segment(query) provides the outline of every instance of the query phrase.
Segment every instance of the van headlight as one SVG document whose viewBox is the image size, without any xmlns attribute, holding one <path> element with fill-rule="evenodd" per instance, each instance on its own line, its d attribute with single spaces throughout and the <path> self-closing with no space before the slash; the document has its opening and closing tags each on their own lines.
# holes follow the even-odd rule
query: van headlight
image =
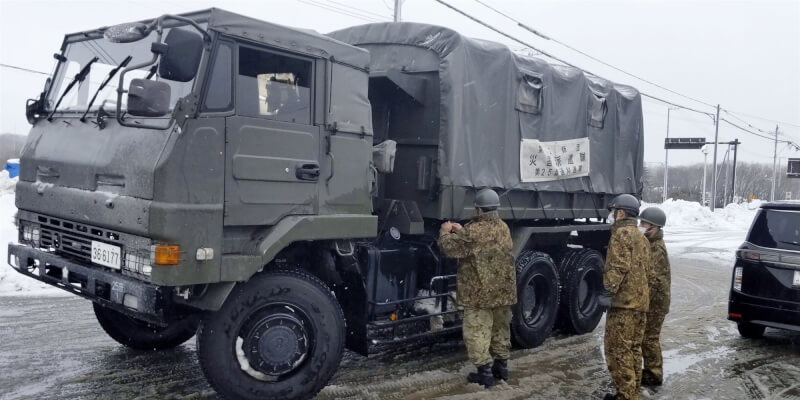
<svg viewBox="0 0 800 400">
<path fill-rule="evenodd" d="M 41 247 L 39 246 L 41 233 L 39 224 L 33 223 L 27 221 L 19 220 L 19 239 L 20 243 L 26 244 L 36 248 Z"/>
<path fill-rule="evenodd" d="M 742 287 L 743 268 L 741 267 L 735 267 L 734 271 L 733 288 L 733 289 L 737 291 L 741 291 Z"/>
</svg>

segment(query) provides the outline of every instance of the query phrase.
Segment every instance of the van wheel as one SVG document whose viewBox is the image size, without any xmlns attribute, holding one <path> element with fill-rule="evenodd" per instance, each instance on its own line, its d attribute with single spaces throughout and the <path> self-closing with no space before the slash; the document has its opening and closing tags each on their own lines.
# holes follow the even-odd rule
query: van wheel
<svg viewBox="0 0 800 400">
<path fill-rule="evenodd" d="M 602 256 L 598 251 L 589 249 L 576 249 L 562 261 L 560 272 L 561 281 L 563 285 L 558 319 L 560 328 L 570 333 L 581 334 L 593 331 L 599 323 L 604 309 L 598 303 L 597 299 L 603 288 L 603 269 L 604 261 Z"/>
<path fill-rule="evenodd" d="M 736 325 L 741 336 L 746 338 L 757 339 L 763 337 L 765 330 L 764 326 L 744 322 L 740 322 Z"/>
<path fill-rule="evenodd" d="M 203 372 L 211 386 L 223 397 L 234 399 L 309 399 L 321 390 L 337 369 L 343 353 L 345 332 L 344 316 L 340 306 L 328 287 L 316 277 L 297 269 L 281 269 L 257 275 L 234 289 L 219 311 L 207 314 L 203 319 L 197 335 L 198 358 Z"/>
<path fill-rule="evenodd" d="M 165 327 L 155 325 L 130 317 L 112 309 L 93 303 L 94 312 L 101 327 L 115 341 L 128 347 L 140 350 L 159 350 L 173 348 L 185 342 L 195 335 L 199 324 L 199 318 L 195 315 L 188 316 Z"/>
<path fill-rule="evenodd" d="M 545 253 L 533 251 L 527 251 L 519 255 L 516 265 L 518 303 L 514 306 L 511 330 L 513 343 L 518 347 L 531 348 L 538 346 L 551 334 L 556 318 L 559 299 L 559 288 L 558 277 L 555 266 L 551 258 Z"/>
</svg>

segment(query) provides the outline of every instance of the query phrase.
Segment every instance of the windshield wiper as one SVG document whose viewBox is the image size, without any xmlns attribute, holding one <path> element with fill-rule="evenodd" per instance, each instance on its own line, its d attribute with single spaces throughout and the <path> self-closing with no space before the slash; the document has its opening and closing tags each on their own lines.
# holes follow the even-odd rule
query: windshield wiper
<svg viewBox="0 0 800 400">
<path fill-rule="evenodd" d="M 94 57 L 78 72 L 62 94 L 59 98 L 50 114 L 47 119 L 48 121 L 52 121 L 52 118 L 58 107 L 65 96 L 73 87 L 77 82 L 83 82 L 90 71 L 91 66 L 94 62 L 98 61 L 98 57 Z"/>
<path fill-rule="evenodd" d="M 88 105 L 84 113 L 80 119 L 81 122 L 85 122 L 86 116 L 89 112 L 98 95 L 105 87 L 108 83 L 116 74 L 120 69 L 125 67 L 133 58 L 129 55 L 116 67 L 110 71 L 95 93 Z"/>
</svg>

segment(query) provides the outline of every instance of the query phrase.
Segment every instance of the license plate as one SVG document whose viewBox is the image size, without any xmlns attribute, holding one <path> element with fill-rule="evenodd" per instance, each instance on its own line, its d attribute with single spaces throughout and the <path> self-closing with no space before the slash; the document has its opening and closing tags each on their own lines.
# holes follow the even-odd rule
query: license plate
<svg viewBox="0 0 800 400">
<path fill-rule="evenodd" d="M 120 247 L 111 245 L 96 241 L 92 241 L 91 246 L 92 246 L 91 253 L 91 262 L 117 269 L 120 269 L 121 257 L 121 251 Z"/>
<path fill-rule="evenodd" d="M 794 272 L 793 285 L 796 286 L 800 286 L 800 270 L 795 270 Z"/>
</svg>

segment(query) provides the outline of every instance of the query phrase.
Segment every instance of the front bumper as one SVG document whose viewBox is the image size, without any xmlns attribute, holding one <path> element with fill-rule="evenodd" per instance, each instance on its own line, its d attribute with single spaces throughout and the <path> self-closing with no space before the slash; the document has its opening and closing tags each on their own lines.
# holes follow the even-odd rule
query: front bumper
<svg viewBox="0 0 800 400">
<path fill-rule="evenodd" d="M 166 325 L 169 319 L 168 311 L 172 309 L 170 296 L 166 294 L 165 288 L 143 282 L 116 272 L 75 262 L 48 252 L 32 248 L 28 246 L 9 243 L 8 248 L 8 263 L 19 273 L 81 296 L 99 304 L 138 319 L 160 325 Z"/>
<path fill-rule="evenodd" d="M 732 321 L 750 323 L 775 328 L 796 331 L 800 331 L 800 304 L 793 302 L 771 299 L 754 296 L 731 290 L 729 300 L 728 315 L 728 319 Z"/>
</svg>

